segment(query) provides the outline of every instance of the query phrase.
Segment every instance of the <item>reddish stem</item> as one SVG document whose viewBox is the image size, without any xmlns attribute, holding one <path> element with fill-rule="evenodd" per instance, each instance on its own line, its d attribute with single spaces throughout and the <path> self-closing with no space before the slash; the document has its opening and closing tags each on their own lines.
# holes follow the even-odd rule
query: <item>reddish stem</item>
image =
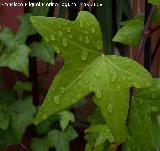
<svg viewBox="0 0 160 151">
<path fill-rule="evenodd" d="M 149 31 L 150 31 L 151 24 L 152 22 L 152 18 L 155 12 L 156 8 L 156 6 L 152 6 L 152 8 L 148 18 L 147 19 L 143 34 L 142 35 L 140 43 L 138 48 L 134 59 L 139 62 L 140 60 L 141 55 L 143 50 L 144 50 L 145 45 L 148 38 L 149 37 L 144 34 L 147 33 Z"/>
<path fill-rule="evenodd" d="M 153 65 L 154 60 L 160 46 L 160 36 L 158 40 L 158 41 L 154 50 L 151 57 L 151 62 Z"/>
</svg>

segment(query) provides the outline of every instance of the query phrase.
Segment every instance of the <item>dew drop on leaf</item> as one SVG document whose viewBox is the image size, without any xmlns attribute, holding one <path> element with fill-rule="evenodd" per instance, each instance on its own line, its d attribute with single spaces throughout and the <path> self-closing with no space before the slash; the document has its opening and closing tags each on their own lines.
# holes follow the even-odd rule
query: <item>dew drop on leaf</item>
<svg viewBox="0 0 160 151">
<path fill-rule="evenodd" d="M 90 84 L 89 86 L 89 90 L 90 92 L 93 91 L 94 88 L 93 85 Z"/>
<path fill-rule="evenodd" d="M 43 114 L 42 118 L 43 120 L 47 119 L 47 115 L 45 114 Z"/>
<path fill-rule="evenodd" d="M 46 36 L 45 38 L 45 41 L 48 42 L 49 42 L 49 40 Z"/>
<path fill-rule="evenodd" d="M 60 37 L 63 36 L 63 32 L 61 31 L 59 31 L 58 34 Z"/>
<path fill-rule="evenodd" d="M 96 46 L 98 50 L 102 49 L 101 41 L 97 41 Z"/>
<path fill-rule="evenodd" d="M 62 44 L 64 47 L 67 47 L 67 40 L 64 38 L 63 37 Z"/>
<path fill-rule="evenodd" d="M 100 90 L 97 90 L 96 93 L 97 98 L 100 99 L 102 98 L 102 94 Z"/>
<path fill-rule="evenodd" d="M 92 26 L 91 31 L 94 35 L 95 31 L 95 28 L 93 27 Z"/>
<path fill-rule="evenodd" d="M 116 73 L 113 73 L 111 79 L 112 82 L 115 82 L 117 79 Z"/>
<path fill-rule="evenodd" d="M 54 99 L 55 104 L 59 104 L 60 102 L 59 96 L 55 96 Z"/>
<path fill-rule="evenodd" d="M 71 35 L 69 35 L 69 38 L 72 39 L 74 37 Z"/>
<path fill-rule="evenodd" d="M 60 89 L 61 93 L 64 93 L 65 89 L 66 88 L 62 87 Z"/>
<path fill-rule="evenodd" d="M 79 36 L 79 41 L 81 42 L 83 40 L 82 36 Z"/>
<path fill-rule="evenodd" d="M 95 72 L 96 79 L 97 77 L 98 79 L 102 76 L 101 75 L 99 72 Z"/>
<path fill-rule="evenodd" d="M 83 60 L 83 61 L 87 60 L 88 55 L 88 51 L 87 50 L 83 50 L 81 54 L 81 60 Z"/>
<path fill-rule="evenodd" d="M 116 88 L 117 90 L 118 92 L 121 88 L 120 84 L 119 86 L 118 84 Z"/>
<path fill-rule="evenodd" d="M 70 32 L 71 31 L 69 27 L 67 28 L 67 32 Z"/>
<path fill-rule="evenodd" d="M 87 35 L 85 38 L 85 43 L 88 44 L 90 43 L 90 41 Z"/>
<path fill-rule="evenodd" d="M 82 21 L 80 21 L 80 27 L 83 28 L 84 26 Z"/>
<path fill-rule="evenodd" d="M 50 37 L 51 41 L 55 41 L 55 36 L 53 35 L 51 35 L 51 39 Z"/>
<path fill-rule="evenodd" d="M 151 111 L 154 112 L 158 112 L 158 108 L 156 107 L 151 107 Z"/>
<path fill-rule="evenodd" d="M 112 104 L 108 104 L 107 110 L 110 114 L 111 112 L 112 114 L 113 110 Z"/>
</svg>

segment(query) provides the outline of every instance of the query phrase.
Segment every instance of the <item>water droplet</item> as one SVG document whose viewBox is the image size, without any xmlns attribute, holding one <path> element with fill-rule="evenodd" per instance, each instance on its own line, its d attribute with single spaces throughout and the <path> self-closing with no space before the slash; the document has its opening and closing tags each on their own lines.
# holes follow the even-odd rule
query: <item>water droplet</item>
<svg viewBox="0 0 160 151">
<path fill-rule="evenodd" d="M 70 32 L 71 31 L 69 27 L 67 28 L 67 32 Z"/>
<path fill-rule="evenodd" d="M 69 35 L 69 38 L 72 39 L 74 37 L 71 35 Z"/>
<path fill-rule="evenodd" d="M 118 92 L 121 88 L 121 86 L 119 85 L 117 85 L 117 88 L 116 88 Z"/>
<path fill-rule="evenodd" d="M 93 27 L 92 26 L 91 31 L 94 35 L 95 31 L 95 28 Z"/>
<path fill-rule="evenodd" d="M 45 38 L 45 41 L 48 42 L 49 42 L 49 40 L 46 36 Z"/>
<path fill-rule="evenodd" d="M 59 96 L 55 96 L 54 99 L 55 104 L 59 104 L 60 102 Z"/>
<path fill-rule="evenodd" d="M 122 81 L 125 81 L 126 79 L 125 75 L 122 76 Z"/>
<path fill-rule="evenodd" d="M 80 26 L 82 29 L 84 25 L 82 21 L 80 21 Z"/>
<path fill-rule="evenodd" d="M 43 114 L 42 118 L 43 120 L 47 119 L 47 115 L 45 114 Z"/>
<path fill-rule="evenodd" d="M 87 60 L 88 55 L 88 51 L 87 50 L 83 50 L 81 55 L 81 59 L 84 61 Z"/>
<path fill-rule="evenodd" d="M 65 89 L 66 88 L 62 87 L 60 89 L 61 93 L 64 93 Z"/>
<path fill-rule="evenodd" d="M 92 92 L 94 88 L 93 85 L 89 85 L 89 91 Z"/>
<path fill-rule="evenodd" d="M 50 25 L 54 25 L 54 21 L 49 22 L 52 24 Z"/>
<path fill-rule="evenodd" d="M 67 42 L 65 38 L 63 38 L 62 43 L 63 46 L 66 47 L 67 47 Z"/>
<path fill-rule="evenodd" d="M 158 112 L 158 108 L 156 107 L 151 107 L 151 111 L 154 112 Z"/>
<path fill-rule="evenodd" d="M 59 31 L 58 34 L 60 37 L 63 36 L 63 32 L 61 31 Z"/>
<path fill-rule="evenodd" d="M 90 41 L 87 35 L 85 38 L 85 43 L 88 44 L 90 43 Z"/>
<path fill-rule="evenodd" d="M 96 92 L 96 96 L 99 100 L 100 99 L 102 98 L 102 94 L 100 90 L 97 90 Z"/>
<path fill-rule="evenodd" d="M 97 49 L 100 50 L 102 49 L 102 42 L 98 40 L 96 44 Z"/>
<path fill-rule="evenodd" d="M 55 41 L 55 36 L 53 35 L 51 35 L 51 40 L 54 41 Z"/>
<path fill-rule="evenodd" d="M 112 114 L 113 110 L 112 104 L 108 104 L 107 109 L 110 114 L 111 112 Z"/>
<path fill-rule="evenodd" d="M 117 78 L 116 73 L 113 73 L 111 79 L 112 82 L 115 82 Z"/>
<path fill-rule="evenodd" d="M 81 42 L 83 40 L 82 36 L 79 36 L 79 41 Z"/>
<path fill-rule="evenodd" d="M 98 72 L 95 72 L 95 76 L 99 79 L 101 76 L 102 75 Z"/>
</svg>

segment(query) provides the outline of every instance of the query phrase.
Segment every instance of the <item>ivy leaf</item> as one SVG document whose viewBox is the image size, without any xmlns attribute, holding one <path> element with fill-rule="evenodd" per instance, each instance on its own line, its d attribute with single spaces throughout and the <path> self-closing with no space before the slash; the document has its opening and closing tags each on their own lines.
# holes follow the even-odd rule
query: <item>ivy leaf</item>
<svg viewBox="0 0 160 151">
<path fill-rule="evenodd" d="M 34 115 L 36 111 L 34 105 L 32 104 L 32 100 L 29 96 L 29 98 L 26 98 L 23 102 L 22 100 L 18 101 L 17 101 L 13 104 L 10 106 L 9 110 L 11 118 L 11 126 L 17 140 L 20 140 L 25 131 L 27 127 L 28 126 L 33 123 Z"/>
<path fill-rule="evenodd" d="M 56 151 L 69 151 L 69 142 L 77 137 L 77 134 L 75 130 L 70 126 L 63 132 L 57 130 L 53 130 L 48 133 L 48 138 L 47 136 L 48 142 L 51 145 L 49 146 L 54 146 L 56 149 Z"/>
<path fill-rule="evenodd" d="M 12 46 L 14 42 L 13 40 L 15 35 L 14 34 L 9 28 L 5 28 L 4 30 L 0 32 L 0 40 L 2 43 L 3 44 L 8 47 Z"/>
<path fill-rule="evenodd" d="M 32 151 L 49 151 L 50 145 L 49 147 L 47 139 L 38 139 L 34 138 L 33 140 L 32 138 L 31 145 Z"/>
<path fill-rule="evenodd" d="M 0 56 L 0 67 L 8 67 L 12 69 L 23 73 L 28 76 L 29 75 L 28 68 L 29 62 L 28 58 L 30 51 L 30 50 L 27 46 L 23 45 L 18 45 L 13 48 L 15 50 L 13 51 L 7 52 Z"/>
<path fill-rule="evenodd" d="M 151 75 L 140 65 L 134 61 L 124 57 L 117 56 L 111 55 L 105 56 L 102 52 L 102 37 L 99 25 L 95 17 L 87 12 L 80 12 L 76 20 L 77 21 L 70 21 L 63 19 L 59 18 L 35 17 L 30 17 L 33 24 L 44 38 L 50 44 L 54 47 L 56 51 L 60 53 L 64 60 L 64 67 L 58 74 L 54 80 L 50 88 L 44 103 L 40 109 L 35 119 L 35 124 L 37 124 L 49 116 L 58 112 L 74 104 L 80 100 L 85 96 L 91 92 L 95 92 L 94 102 L 97 104 L 101 111 L 106 123 L 107 123 L 115 139 L 115 142 L 120 143 L 124 141 L 125 135 L 125 126 L 128 112 L 129 100 L 129 90 L 132 86 L 140 88 L 141 87 L 145 87 L 151 85 L 152 81 Z"/>
<path fill-rule="evenodd" d="M 100 125 L 93 125 L 89 128 L 85 130 L 85 133 L 97 133 L 98 135 L 98 137 L 96 139 L 95 146 L 97 146 L 104 143 L 107 139 L 108 140 L 112 143 L 114 142 L 114 139 L 110 130 L 107 125 L 102 125 L 98 124 Z"/>
<path fill-rule="evenodd" d="M 160 6 L 160 1 L 158 0 L 148 0 L 148 2 L 155 5 Z"/>
<path fill-rule="evenodd" d="M 26 14 L 19 17 L 20 22 L 21 24 L 19 29 L 16 35 L 16 36 L 15 40 L 19 42 L 20 43 L 25 44 L 27 37 L 29 36 L 37 33 L 36 29 L 35 29 L 31 23 L 29 18 L 33 15 L 29 13 L 26 13 Z"/>
<path fill-rule="evenodd" d="M 127 142 L 124 147 L 124 151 L 147 151 L 156 150 L 156 148 L 160 148 L 160 125 L 159 125 L 156 117 L 160 112 L 160 100 L 159 102 L 160 94 L 160 79 L 155 79 L 152 87 L 150 87 L 146 89 L 138 89 L 137 92 L 136 96 L 132 99 L 131 107 L 129 117 L 128 132 L 129 134 Z"/>
<path fill-rule="evenodd" d="M 63 131 L 65 130 L 68 125 L 70 121 L 73 122 L 75 121 L 74 114 L 68 111 L 63 111 L 59 113 L 60 117 L 60 125 Z"/>
<path fill-rule="evenodd" d="M 28 66 L 29 62 L 28 58 L 30 51 L 29 47 L 28 47 L 25 45 L 20 44 L 15 41 L 15 36 L 12 31 L 9 30 L 9 29 L 5 29 L 1 32 L 0 33 L 0 40 L 4 43 L 5 47 L 5 49 L 1 55 L 0 58 L 0 67 L 8 67 L 12 69 L 23 73 L 28 76 L 29 72 L 28 71 Z"/>
<path fill-rule="evenodd" d="M 53 47 L 52 47 L 49 45 L 43 42 L 40 43 L 36 42 L 34 44 L 33 42 L 30 46 L 30 47 L 32 50 L 30 56 L 37 57 L 51 64 L 55 63 L 54 62 L 54 51 Z"/>
<path fill-rule="evenodd" d="M 137 18 L 126 21 L 122 23 L 122 26 L 124 27 L 121 27 L 113 39 L 113 41 L 118 42 L 129 45 L 138 45 L 143 31 L 144 29 L 144 17 L 140 16 L 142 17 L 137 17 Z"/>
</svg>

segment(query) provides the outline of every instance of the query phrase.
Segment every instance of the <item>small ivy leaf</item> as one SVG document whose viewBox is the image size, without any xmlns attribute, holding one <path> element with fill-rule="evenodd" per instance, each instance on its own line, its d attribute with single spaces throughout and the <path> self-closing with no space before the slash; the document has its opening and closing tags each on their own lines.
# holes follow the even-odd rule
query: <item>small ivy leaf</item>
<svg viewBox="0 0 160 151">
<path fill-rule="evenodd" d="M 80 12 L 76 20 L 74 21 L 69 21 L 64 19 L 58 18 L 36 17 L 31 17 L 31 21 L 38 31 L 45 39 L 48 43 L 54 47 L 56 51 L 60 53 L 64 60 L 64 66 L 62 70 L 58 73 L 51 86 L 49 90 L 46 98 L 37 115 L 35 119 L 35 124 L 37 124 L 45 119 L 49 116 L 63 110 L 68 107 L 76 103 L 84 98 L 88 93 L 94 92 L 95 94 L 94 101 L 100 109 L 105 120 L 115 139 L 115 143 L 120 143 L 124 141 L 125 137 L 126 125 L 126 121 L 128 112 L 129 104 L 129 91 L 130 87 L 136 87 L 138 88 L 150 86 L 152 83 L 152 78 L 150 74 L 140 65 L 134 61 L 130 59 L 123 57 L 111 55 L 105 56 L 102 52 L 102 37 L 99 25 L 96 19 L 93 15 L 88 12 Z"/>
<path fill-rule="evenodd" d="M 0 33 L 0 39 L 4 45 L 5 47 L 3 52 L 0 57 L 0 67 L 8 67 L 12 69 L 23 73 L 28 76 L 29 73 L 28 68 L 29 61 L 28 58 L 30 52 L 30 48 L 25 45 L 19 43 L 15 41 L 15 36 L 12 31 L 6 28 L 1 32 Z"/>
<path fill-rule="evenodd" d="M 16 139 L 20 141 L 21 138 L 25 131 L 27 127 L 28 126 L 32 124 L 36 110 L 33 104 L 32 105 L 32 100 L 29 96 L 29 98 L 26 98 L 23 102 L 22 100 L 18 101 L 17 101 L 10 106 L 9 109 L 10 114 L 11 118 L 11 127 L 13 131 L 15 134 Z"/>
<path fill-rule="evenodd" d="M 48 138 L 47 136 L 48 142 L 50 145 L 51 146 L 56 148 L 56 151 L 69 151 L 69 142 L 74 139 L 78 136 L 75 130 L 70 126 L 63 132 L 57 130 L 53 130 L 48 133 Z"/>
<path fill-rule="evenodd" d="M 19 29 L 16 35 L 15 40 L 16 41 L 19 43 L 24 44 L 25 44 L 27 37 L 29 36 L 37 33 L 36 29 L 35 29 L 31 23 L 29 18 L 33 15 L 29 13 L 26 13 L 26 14 L 19 17 L 20 22 L 21 24 Z"/>
<path fill-rule="evenodd" d="M 47 62 L 47 63 L 54 64 L 54 51 L 53 47 L 52 47 L 49 45 L 43 42 L 39 43 L 37 42 L 35 42 L 31 44 L 30 47 L 32 51 L 31 50 L 30 56 L 37 57 Z"/>
<path fill-rule="evenodd" d="M 5 29 L 1 31 L 0 34 L 0 40 L 2 43 L 3 44 L 8 47 L 12 46 L 14 42 L 14 38 L 15 36 L 13 32 L 12 33 L 11 29 L 7 28 L 3 28 Z"/>
<path fill-rule="evenodd" d="M 155 5 L 160 6 L 160 1 L 158 0 L 148 0 L 148 2 Z"/>
<path fill-rule="evenodd" d="M 63 131 L 65 130 L 68 125 L 70 121 L 73 122 L 75 121 L 74 114 L 68 111 L 63 111 L 57 114 L 61 115 L 60 116 L 60 125 Z"/>
<path fill-rule="evenodd" d="M 107 125 L 102 125 L 98 124 L 100 125 L 93 125 L 89 128 L 85 130 L 85 133 L 94 133 L 98 134 L 98 137 L 96 139 L 95 146 L 97 146 L 104 143 L 106 140 L 109 140 L 111 144 L 112 143 L 114 142 L 114 137 L 113 137 L 111 132 Z"/>
<path fill-rule="evenodd" d="M 154 85 L 146 89 L 145 88 L 141 89 L 138 89 L 137 92 L 136 96 L 134 96 L 132 100 L 131 105 L 129 116 L 128 127 L 128 138 L 126 143 L 124 146 L 124 151 L 147 151 L 156 150 L 156 148 L 160 148 L 160 125 L 159 125 L 157 120 L 157 116 L 160 112 L 160 100 L 159 102 L 160 94 L 160 79 L 155 79 L 153 84 Z"/>
<path fill-rule="evenodd" d="M 143 31 L 144 29 L 144 17 L 140 16 L 142 17 L 138 17 L 134 19 L 133 19 L 123 22 L 122 21 L 122 26 L 124 27 L 121 27 L 113 39 L 113 41 L 118 42 L 129 45 L 138 45 L 139 42 Z"/>
<path fill-rule="evenodd" d="M 32 139 L 31 143 L 31 147 L 32 151 L 49 151 L 50 146 L 49 146 L 46 138 L 42 139 L 38 139 L 34 138 L 35 139 Z"/>
<path fill-rule="evenodd" d="M 18 45 L 12 48 L 13 49 L 9 52 L 3 53 L 0 57 L 0 67 L 8 67 L 12 69 L 23 73 L 27 76 L 29 75 L 28 67 L 29 63 L 28 57 L 30 52 L 30 50 L 27 46 L 23 45 Z M 14 48 L 14 51 L 11 51 L 13 50 Z"/>
</svg>

